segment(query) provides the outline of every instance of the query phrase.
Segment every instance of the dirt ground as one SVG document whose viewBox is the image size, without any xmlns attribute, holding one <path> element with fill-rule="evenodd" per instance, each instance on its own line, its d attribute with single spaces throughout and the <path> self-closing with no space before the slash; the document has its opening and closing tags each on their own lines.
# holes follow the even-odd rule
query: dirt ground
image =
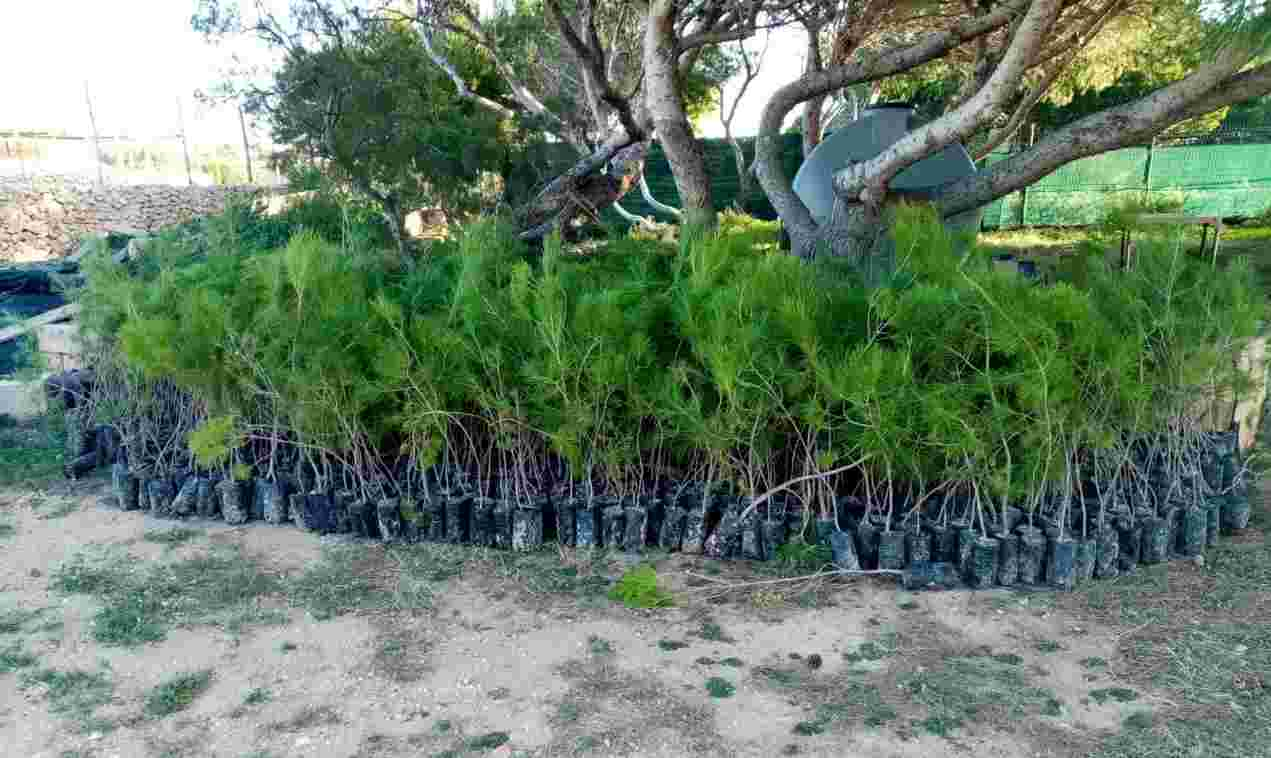
<svg viewBox="0 0 1271 758">
<path fill-rule="evenodd" d="M 903 593 L 888 579 L 858 578 L 815 584 L 781 582 L 744 564 L 714 564 L 676 555 L 648 556 L 675 602 L 671 607 L 636 611 L 606 599 L 605 590 L 625 564 L 547 552 L 522 558 L 466 548 L 359 544 L 279 526 L 164 521 L 107 507 L 100 481 L 0 493 L 0 754 L 15 756 L 556 756 L 1064 756 L 1087 755 L 1135 715 L 1173 706 L 1176 693 L 1155 688 L 1124 652 L 1138 625 L 1050 593 L 982 592 Z M 218 610 L 193 607 L 179 590 L 152 599 L 135 579 L 164 572 Z"/>
</svg>

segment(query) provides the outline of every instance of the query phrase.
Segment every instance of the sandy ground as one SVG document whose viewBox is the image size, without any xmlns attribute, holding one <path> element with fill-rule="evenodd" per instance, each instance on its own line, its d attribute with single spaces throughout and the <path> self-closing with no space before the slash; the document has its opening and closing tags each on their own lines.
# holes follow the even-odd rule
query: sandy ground
<svg viewBox="0 0 1271 758">
<path fill-rule="evenodd" d="M 176 548 L 144 541 L 145 533 L 174 526 L 137 513 L 123 513 L 101 504 L 101 482 L 69 490 L 60 507 L 67 514 L 51 518 L 49 499 L 16 489 L 0 493 L 0 513 L 14 529 L 0 540 L 0 611 L 45 609 L 36 628 L 0 635 L 0 648 L 18 643 L 39 659 L 36 669 L 103 671 L 114 684 L 113 696 L 87 728 L 51 711 L 46 691 L 24 679 L 24 670 L 0 674 L 0 753 L 7 756 L 341 756 L 578 755 L 685 756 L 1063 756 L 1083 754 L 1107 730 L 1115 730 L 1129 710 L 1152 704 L 1154 695 L 1137 686 L 1138 700 L 1125 704 L 1091 701 L 1090 690 L 1119 686 L 1116 631 L 1092 627 L 1054 608 L 1052 596 L 1001 591 L 905 594 L 887 580 L 855 579 L 821 587 L 801 603 L 789 585 L 759 585 L 712 600 L 702 587 L 739 579 L 746 567 L 732 566 L 706 582 L 707 565 L 681 556 L 663 557 L 657 568 L 677 599 L 674 608 L 635 611 L 602 600 L 580 604 L 573 595 L 547 598 L 520 592 L 515 581 L 475 570 L 439 583 L 431 611 L 357 611 L 321 621 L 282 595 L 266 600 L 287 622 L 231 631 L 216 625 L 172 629 L 162 642 L 133 647 L 103 646 L 92 639 L 98 599 L 50 590 L 50 579 L 72 557 L 114 545 L 140 567 L 185 559 L 218 545 L 233 545 L 280 577 L 295 577 L 317 563 L 333 538 L 319 538 L 290 527 L 184 522 L 201 534 Z M 1012 655 L 1019 682 L 946 735 L 922 726 L 933 712 L 914 696 L 913 676 L 939 673 L 957 656 L 977 662 L 989 654 Z M 159 719 L 144 715 L 146 694 L 176 673 L 212 670 L 211 685 L 183 710 Z M 1011 710 L 1022 691 L 1054 702 L 1044 715 L 1033 708 Z M 712 697 L 704 683 L 715 675 L 736 687 L 732 697 Z M 892 651 L 876 660 L 847 660 L 867 642 Z M 819 713 L 839 713 L 818 733 L 795 733 Z M 718 623 L 726 640 L 702 639 L 702 623 Z M 506 731 L 508 740 L 498 747 L 473 738 Z M 266 703 L 244 704 L 252 690 L 268 691 Z M 1109 662 L 1095 671 L 1083 662 L 1095 656 Z M 815 653 L 823 662 L 815 670 L 807 663 Z M 774 685 L 779 674 L 797 686 Z"/>
</svg>

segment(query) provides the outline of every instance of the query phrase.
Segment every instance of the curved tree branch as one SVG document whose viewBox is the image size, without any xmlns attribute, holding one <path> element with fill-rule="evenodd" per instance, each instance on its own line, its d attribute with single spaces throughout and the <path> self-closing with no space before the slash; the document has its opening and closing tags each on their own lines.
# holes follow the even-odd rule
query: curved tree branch
<svg viewBox="0 0 1271 758">
<path fill-rule="evenodd" d="M 1021 20 L 1009 46 L 987 82 L 971 97 L 952 111 L 906 134 L 878 155 L 868 160 L 853 164 L 836 172 L 833 183 L 836 194 L 849 201 L 859 198 L 868 206 L 881 206 L 888 184 L 901 170 L 951 144 L 966 138 L 999 112 L 1018 90 L 1020 81 L 1032 64 L 1061 10 L 1061 0 L 1034 0 Z"/>
<path fill-rule="evenodd" d="M 1175 123 L 1211 112 L 1234 103 L 1271 93 L 1271 63 L 1235 74 L 1250 57 L 1248 50 L 1228 49 L 1221 53 L 1215 62 L 1201 67 L 1188 76 L 1135 101 L 1093 114 L 1047 135 L 1031 148 L 947 187 L 935 203 L 942 216 L 948 217 L 980 207 L 1031 184 L 1071 161 L 1142 142 Z"/>
<path fill-rule="evenodd" d="M 809 74 L 781 88 L 771 97 L 762 114 L 756 145 L 755 171 L 762 187 L 785 224 L 792 234 L 810 235 L 817 229 L 809 210 L 793 191 L 781 161 L 781 128 L 788 113 L 803 101 L 858 83 L 872 81 L 909 70 L 940 57 L 964 43 L 1005 26 L 1019 13 L 1015 7 L 1004 6 L 990 14 L 965 20 L 949 29 L 928 34 L 911 45 L 890 50 L 868 60 L 854 61 Z"/>
</svg>

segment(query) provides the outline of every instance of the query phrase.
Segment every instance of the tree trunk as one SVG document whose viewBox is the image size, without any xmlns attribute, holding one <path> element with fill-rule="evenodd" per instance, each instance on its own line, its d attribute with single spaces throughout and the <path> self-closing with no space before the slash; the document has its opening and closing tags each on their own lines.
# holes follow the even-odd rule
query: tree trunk
<svg viewBox="0 0 1271 758">
<path fill-rule="evenodd" d="M 647 110 L 671 167 L 676 183 L 686 223 L 712 226 L 715 221 L 715 211 L 703 147 L 694 135 L 684 107 L 679 88 L 675 41 L 675 0 L 655 0 L 649 7 L 643 53 L 645 72 L 644 84 Z"/>
<path fill-rule="evenodd" d="M 396 197 L 390 194 L 382 199 L 382 214 L 388 225 L 399 254 L 404 258 L 408 253 L 403 210 L 400 203 Z"/>
<path fill-rule="evenodd" d="M 736 204 L 739 210 L 745 212 L 748 206 L 748 200 L 753 190 L 754 180 L 746 161 L 744 150 L 740 142 L 736 137 L 729 134 L 728 139 L 732 149 L 738 180 L 739 189 Z"/>
</svg>

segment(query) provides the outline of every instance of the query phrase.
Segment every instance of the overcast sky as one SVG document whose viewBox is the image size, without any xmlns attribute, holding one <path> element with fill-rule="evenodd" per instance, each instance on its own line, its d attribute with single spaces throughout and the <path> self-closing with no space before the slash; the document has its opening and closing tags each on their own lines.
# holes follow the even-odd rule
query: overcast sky
<svg viewBox="0 0 1271 758">
<path fill-rule="evenodd" d="M 0 17 L 0 70 L 5 73 L 0 98 L 0 129 L 24 128 L 61 129 L 80 136 L 91 133 L 83 88 L 88 83 L 100 132 L 104 135 L 124 134 L 140 138 L 177 134 L 177 99 L 182 100 L 187 132 L 194 143 L 235 143 L 239 140 L 237 114 L 230 108 L 208 108 L 195 102 L 194 92 L 216 83 L 218 70 L 229 62 L 230 51 L 206 44 L 189 26 L 194 0 L 73 0 L 69 3 L 43 0 L 2 0 L 4 9 Z M 739 109 L 735 129 L 739 136 L 753 134 L 765 99 L 775 88 L 797 77 L 804 59 L 799 35 L 788 32 L 775 35 L 762 73 Z M 717 119 L 709 117 L 700 127 L 703 137 L 723 134 Z"/>
</svg>

